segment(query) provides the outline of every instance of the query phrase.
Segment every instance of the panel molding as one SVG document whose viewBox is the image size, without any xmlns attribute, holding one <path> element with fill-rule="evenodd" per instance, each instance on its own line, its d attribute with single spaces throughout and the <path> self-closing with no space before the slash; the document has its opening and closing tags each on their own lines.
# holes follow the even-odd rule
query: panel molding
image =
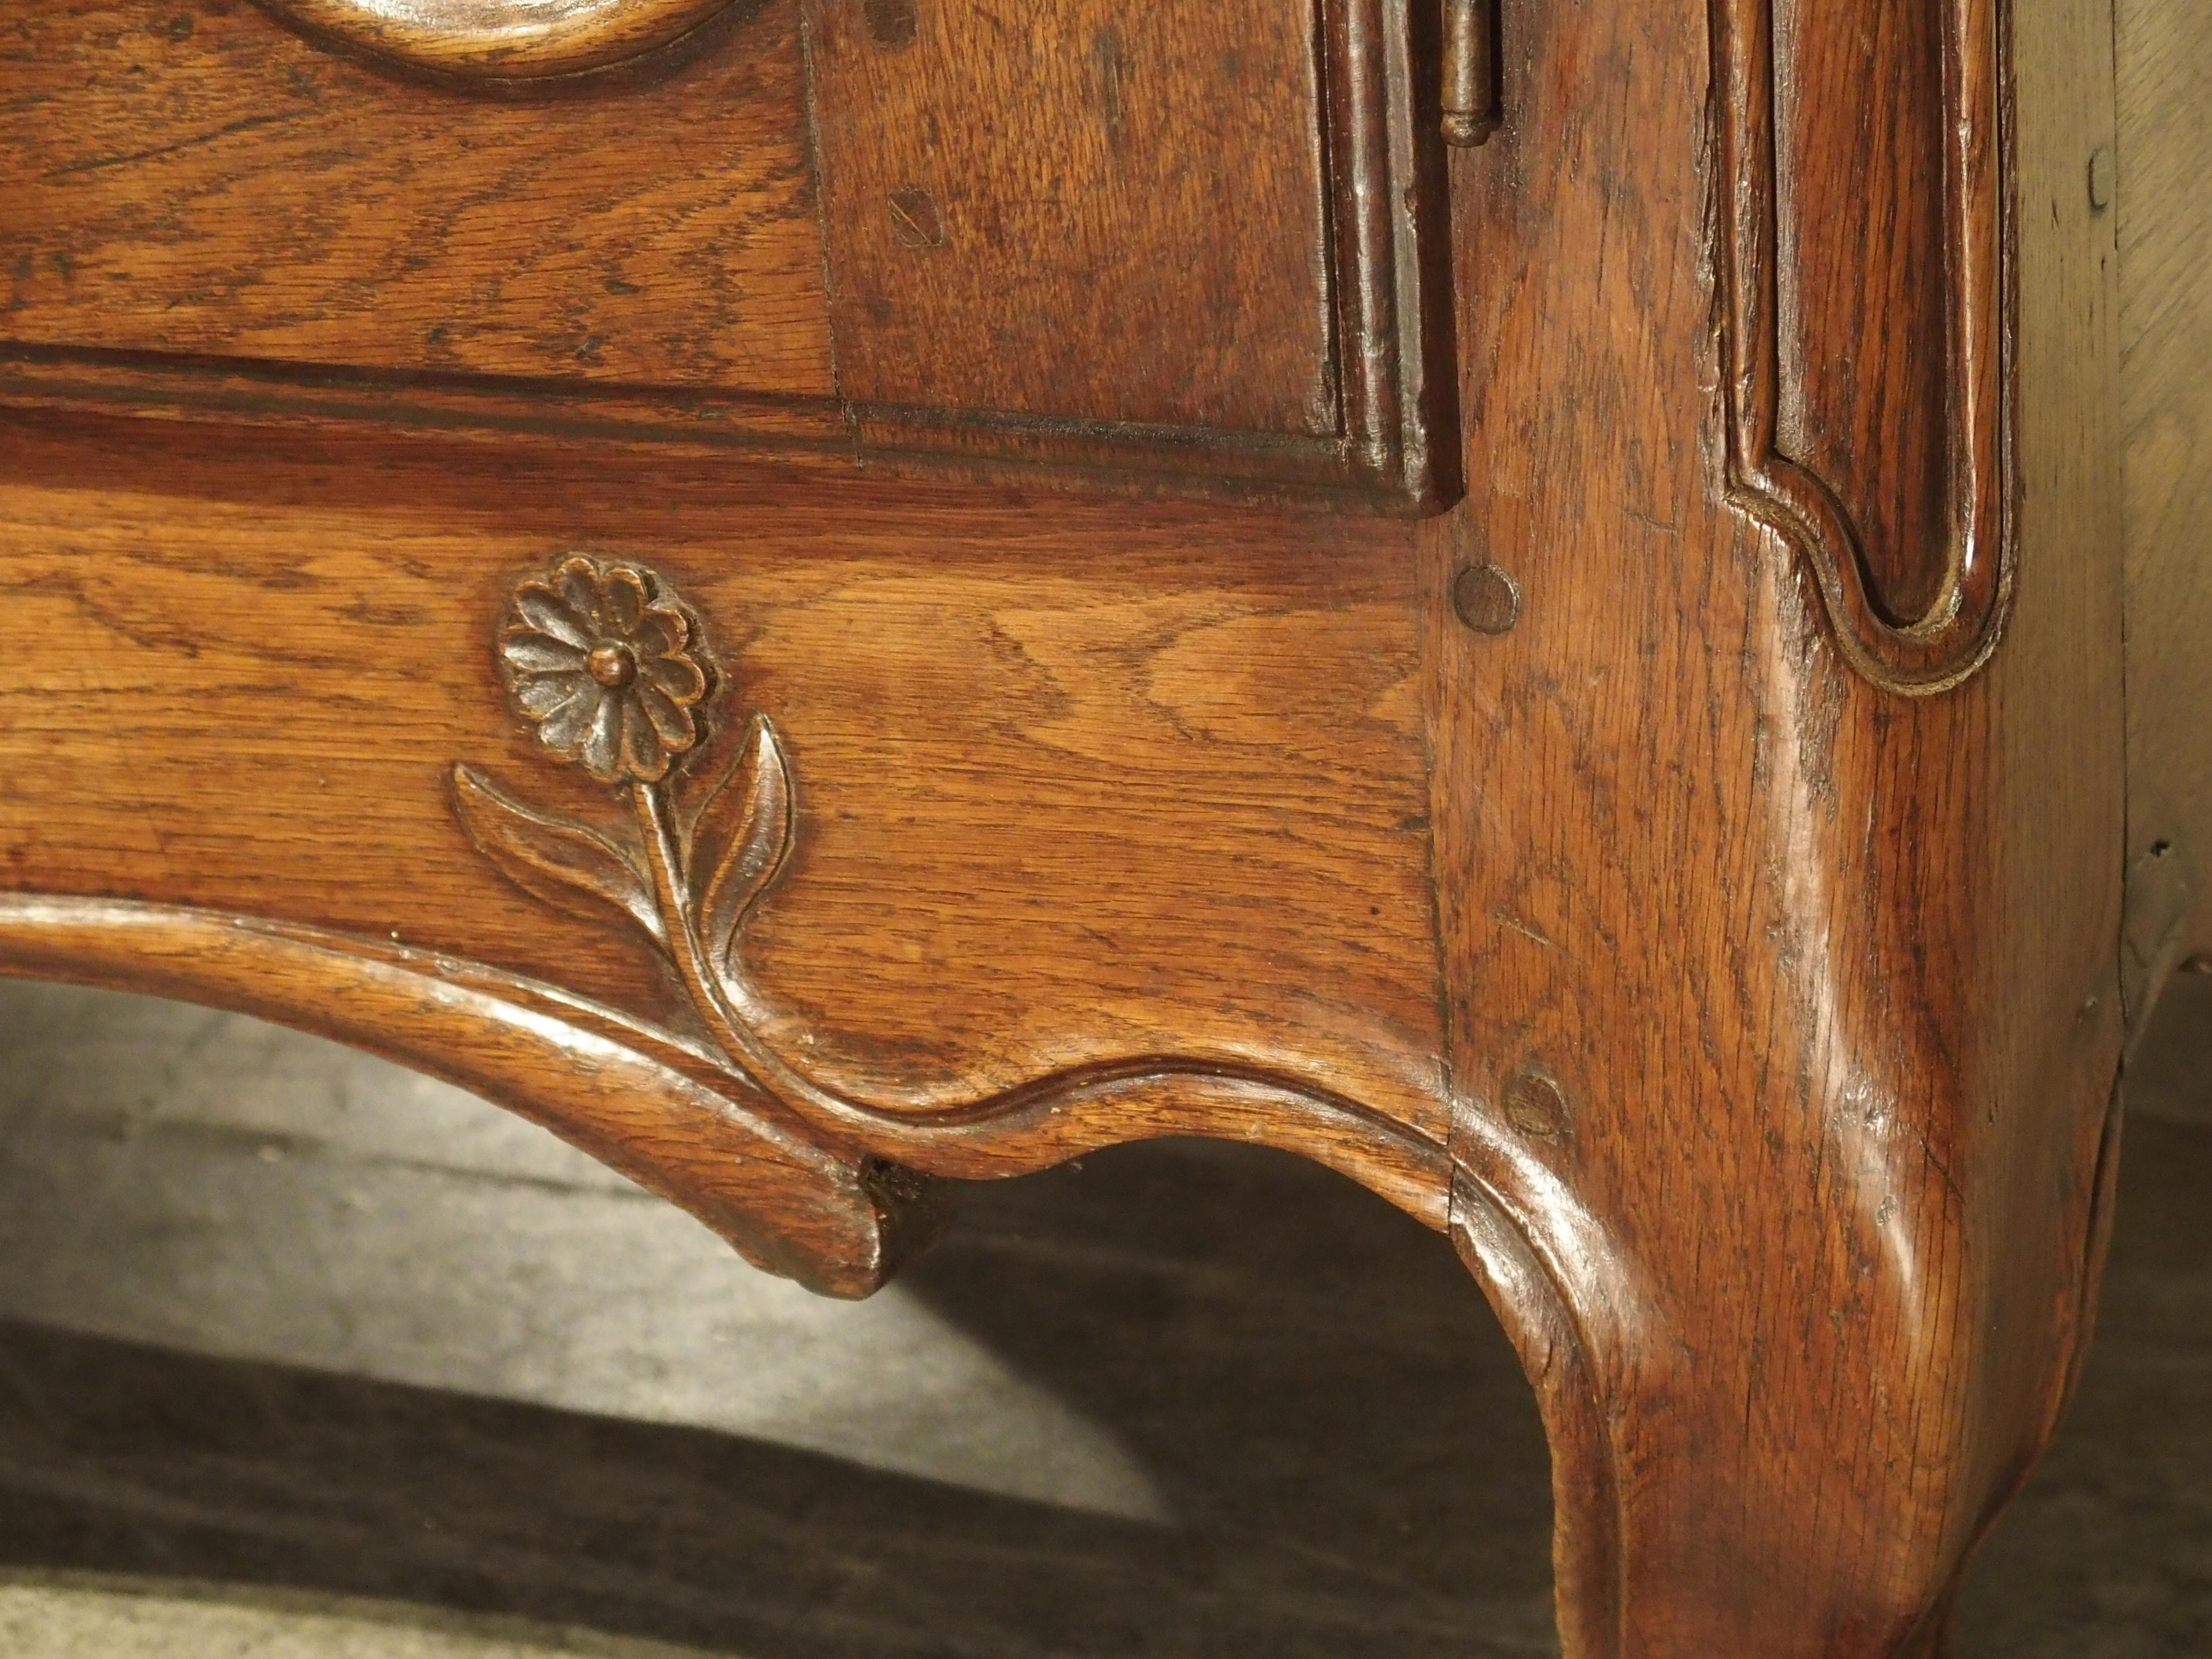
<svg viewBox="0 0 2212 1659">
<path fill-rule="evenodd" d="M 485 441 L 512 434 L 657 451 L 742 453 L 763 462 L 829 462 L 856 473 L 1030 471 L 1064 484 L 1130 483 L 1194 495 L 1320 495 L 1393 514 L 1431 513 L 1444 505 L 1457 484 L 1369 467 L 1352 439 L 955 412 L 852 403 L 838 399 L 693 392 L 672 388 L 349 369 L 239 358 L 185 358 L 0 342 L 0 406 L 106 413 L 252 427 L 388 428 L 396 435 L 453 434 Z"/>
<path fill-rule="evenodd" d="M 1946 246 L 1929 253 L 1943 260 L 1944 410 L 1949 457 L 1944 543 L 1920 551 L 1938 566 L 1932 601 L 1917 616 L 1893 615 L 1868 567 L 1866 534 L 1833 481 L 1783 452 L 1778 434 L 1783 393 L 1776 0 L 1711 0 L 1717 200 L 1714 261 L 1719 276 L 1729 499 L 1783 538 L 1815 580 L 1842 653 L 1869 680 L 1900 696 L 1945 691 L 1971 678 L 1995 653 L 2009 608 L 2014 575 L 2012 350 L 2016 302 L 2010 251 L 2013 161 L 2008 6 L 2002 0 L 1882 0 L 1882 3 L 1942 5 L 1945 33 L 1941 183 Z M 1858 272 L 1805 273 L 1808 280 L 1853 281 Z M 1832 349 L 1848 353 L 1857 343 L 1837 340 Z"/>
</svg>

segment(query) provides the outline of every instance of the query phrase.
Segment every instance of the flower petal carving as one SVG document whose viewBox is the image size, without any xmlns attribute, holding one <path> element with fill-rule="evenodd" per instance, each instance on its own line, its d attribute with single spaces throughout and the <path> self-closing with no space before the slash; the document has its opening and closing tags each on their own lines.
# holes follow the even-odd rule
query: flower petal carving
<svg viewBox="0 0 2212 1659">
<path fill-rule="evenodd" d="M 514 706 L 553 753 L 605 782 L 661 781 L 677 759 L 696 747 L 700 736 L 696 711 L 710 690 L 713 676 L 699 653 L 696 623 L 683 605 L 662 592 L 653 575 L 635 566 L 578 554 L 567 556 L 546 578 L 526 581 L 516 589 L 499 645 L 501 668 Z"/>
</svg>

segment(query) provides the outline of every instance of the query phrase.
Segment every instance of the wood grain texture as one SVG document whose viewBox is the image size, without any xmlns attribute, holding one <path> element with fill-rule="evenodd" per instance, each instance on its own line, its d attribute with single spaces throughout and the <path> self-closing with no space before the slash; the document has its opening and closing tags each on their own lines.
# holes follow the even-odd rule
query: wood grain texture
<svg viewBox="0 0 2212 1659">
<path fill-rule="evenodd" d="M 834 391 L 815 200 L 808 168 L 795 0 L 751 6 L 721 47 L 665 82 L 524 102 L 463 95 L 345 60 L 242 0 L 179 6 L 146 0 L 24 0 L 0 28 L 0 146 L 15 160 L 0 187 L 0 220 L 9 225 L 0 340 L 123 353 L 194 354 L 296 365 L 830 397 Z"/>
<path fill-rule="evenodd" d="M 1986 672 L 1945 696 L 1902 702 L 1851 670 L 1795 548 L 1729 505 L 1705 242 L 1710 174 L 1693 113 L 1705 106 L 1711 41 L 1691 10 L 1653 3 L 1589 10 L 1509 3 L 1505 125 L 1457 168 L 1466 416 L 1485 447 L 1465 507 L 1429 533 L 1438 857 L 1456 1097 L 1455 1233 L 1521 1337 L 1553 1435 L 1563 1636 L 1576 1659 L 1829 1659 L 1931 1653 L 1964 1555 L 2048 1434 L 2084 1329 L 2118 1048 L 2119 621 L 2110 222 L 2090 213 L 2082 169 L 2111 131 L 2108 19 L 2088 0 L 2017 12 L 2020 584 L 2011 629 Z M 1479 559 L 1503 564 L 1523 589 L 1518 625 L 1486 638 L 1449 619 L 1453 575 Z M 1556 1079 L 1555 1110 L 1516 1112 L 1516 1077 Z"/>
<path fill-rule="evenodd" d="M 1919 617 L 1938 599 L 1948 573 L 1939 553 L 1951 540 L 1956 479 L 1953 398 L 1960 353 L 1959 271 L 1947 189 L 1948 113 L 1964 101 L 1945 81 L 1963 72 L 1954 59 L 1969 52 L 1969 72 L 1994 70 L 1995 9 L 1949 3 L 1854 3 L 1852 0 L 1776 0 L 1775 9 L 1779 402 L 1778 448 L 1828 483 L 1859 532 L 1858 554 L 1881 606 L 1892 617 Z M 1969 118 L 1989 121 L 1996 113 L 1993 81 Z M 1999 228 L 1992 222 L 1971 228 L 1993 246 Z"/>
<path fill-rule="evenodd" d="M 417 0 L 397 7 L 384 0 L 263 0 L 271 9 L 350 46 L 417 69 L 479 80 L 523 81 L 583 74 L 635 58 L 671 45 L 731 4 L 732 0 Z"/>
<path fill-rule="evenodd" d="M 1561 1631 L 1568 1659 L 1903 1659 L 1935 1654 L 1960 1565 L 2053 1430 L 2088 1326 L 2116 1143 L 2111 1106 L 2122 1046 L 2123 669 L 2115 216 L 2089 201 L 2089 158 L 2113 141 L 2111 18 L 2094 0 L 1875 9 L 1873 57 L 1824 0 L 1782 5 L 1784 67 L 1755 0 L 1503 7 L 1503 125 L 1454 163 L 1450 315 L 1431 315 L 1412 126 L 1410 15 L 1379 1 L 1323 12 L 1319 81 L 1333 140 L 1363 100 L 1385 130 L 1376 173 L 1325 172 L 1332 239 L 1361 215 L 1371 262 L 1329 266 L 1340 371 L 1403 386 L 1413 339 L 1457 343 L 1464 502 L 1412 526 L 1297 505 L 1130 499 L 513 434 L 469 446 L 356 426 L 270 430 L 19 412 L 0 419 L 0 887 L 27 902 L 138 901 L 390 945 L 586 1000 L 639 1031 L 637 1053 L 708 1056 L 724 1098 L 763 1123 L 800 1123 L 834 1160 L 969 1178 L 1015 1173 L 1139 1135 L 1198 1132 L 1289 1147 L 1345 1171 L 1454 1237 L 1527 1362 L 1553 1443 Z M 518 593 L 569 555 L 679 595 L 717 669 L 696 744 L 670 719 L 653 752 L 598 750 L 516 718 Z M 1747 389 L 1857 511 L 1890 522 L 1896 582 L 1940 568 L 1971 587 L 1958 536 L 2002 448 L 2012 617 L 1947 665 L 1939 628 L 1875 662 L 1796 521 L 1746 497 Z M 979 467 L 1025 443 L 1128 489 L 1121 441 L 1182 441 L 1143 421 L 1303 409 L 1307 372 L 1215 358 L 1202 313 L 1161 337 L 1225 389 L 1192 415 L 1131 336 L 1130 400 L 1070 381 L 1099 421 L 997 428 L 853 403 L 854 453 L 965 443 Z M 728 927 L 678 822 L 705 780 L 774 755 L 787 835 Z M 493 789 L 531 815 L 574 820 L 637 859 L 595 919 L 559 909 L 483 801 Z M 981 367 L 918 333 L 917 374 L 1047 389 L 1060 312 L 1109 337 L 1049 262 Z M 1017 179 L 1013 106 L 923 88 L 894 158 L 958 152 Z M 954 58 L 924 14 L 821 7 L 817 62 L 860 53 L 892 100 L 899 66 Z M 1129 25 L 1070 1 L 1030 21 L 1092 37 L 1054 71 L 1149 96 L 1144 30 L 1211 27 L 1197 13 Z M 1893 125 L 1864 207 L 1809 222 L 1869 163 L 1835 89 L 1950 30 L 1954 84 L 1910 66 L 1865 101 Z M 1796 359 L 1856 328 L 1877 337 L 1862 362 L 1766 374 L 1741 373 L 1745 294 Z M 921 180 L 883 258 L 951 249 L 953 184 Z M 1729 234 L 1766 175 L 1796 204 L 1745 244 Z M 1074 155 L 1110 167 L 1113 106 L 1093 100 Z M 1476 565 L 1496 566 L 1516 603 L 1454 605 Z M 173 960 L 148 972 L 176 993 L 236 995 Z M 1243 243 L 1186 248 L 1176 269 L 1238 270 Z M 2002 301 L 1967 275 L 2003 222 Z M 1216 430 L 1186 460 L 1200 473 L 1240 453 Z M 1374 434 L 1346 396 L 1340 462 Z M 1081 209 L 1024 200 L 1025 234 Z M 1996 327 L 2002 351 L 1959 354 L 1960 333 Z M 963 86 L 1010 71 L 971 46 Z"/>
<path fill-rule="evenodd" d="M 2117 8 L 2119 52 L 2118 193 L 2127 541 L 2130 950 L 2141 966 L 2143 1013 L 2166 969 L 2212 953 L 2212 747 L 2204 738 L 2212 707 L 2212 134 L 2203 113 L 2212 104 L 2212 14 L 2199 7 L 2126 0 Z"/>
<path fill-rule="evenodd" d="M 523 801 L 467 763 L 453 767 L 454 811 L 477 850 L 533 899 L 642 935 L 684 996 L 680 1012 L 705 1033 L 724 1071 L 793 1120 L 817 1127 L 830 1141 L 890 1152 L 923 1168 L 989 1171 L 1038 1167 L 1077 1147 L 1175 1123 L 1272 1141 L 1293 1127 L 1316 1142 L 1368 1148 L 1376 1162 L 1346 1165 L 1421 1213 L 1431 1210 L 1440 1145 L 1315 1082 L 1235 1053 L 1175 1046 L 1105 1056 L 1040 1072 L 1002 1087 L 956 1082 L 923 1099 L 866 1095 L 838 1086 L 815 1066 L 811 1031 L 786 1046 L 770 1037 L 780 1012 L 749 969 L 746 938 L 754 912 L 785 875 L 799 842 L 797 775 L 774 721 L 760 712 L 721 711 L 740 730 L 718 746 L 708 691 L 721 676 L 707 626 L 663 575 L 634 562 L 568 553 L 519 582 L 499 635 L 503 679 L 516 714 L 556 764 L 578 769 L 624 810 L 630 822 L 584 823 L 562 806 Z M 717 769 L 685 771 L 684 761 L 715 745 L 728 757 Z M 1416 1175 L 1413 1193 L 1401 1192 L 1395 1166 Z"/>
<path fill-rule="evenodd" d="M 565 73 L 475 76 L 477 35 L 441 33 L 467 6 L 362 32 L 355 0 L 308 0 L 282 13 L 224 0 L 179 15 L 145 0 L 37 0 L 0 35 L 0 140 L 24 161 L 0 193 L 14 239 L 0 275 L 0 400 L 274 423 L 365 422 L 483 435 L 522 430 L 660 447 L 708 446 L 940 475 L 1007 477 L 1006 462 L 1121 493 L 1325 494 L 1410 514 L 1438 507 L 1456 490 L 1454 413 L 1438 321 L 1445 252 L 1433 91 L 1414 67 L 1427 27 L 1398 0 L 1362 0 L 1314 15 L 1174 8 L 1117 19 L 1080 0 L 1024 16 L 1024 53 L 950 52 L 981 26 L 960 7 L 902 10 L 904 33 L 856 3 L 823 7 L 808 70 L 795 0 L 737 0 L 646 58 Z M 556 9 L 584 33 L 552 52 L 613 52 L 707 0 L 635 0 L 604 10 Z M 830 268 L 842 299 L 832 339 Z"/>
<path fill-rule="evenodd" d="M 836 313 L 845 389 L 860 403 L 1330 435 L 1340 424 L 1333 329 L 1319 29 L 1310 8 L 1263 0 L 1131 9 L 1104 0 L 1053 0 L 1016 7 L 953 0 L 917 7 L 915 29 L 889 42 L 877 38 L 865 0 L 813 0 L 809 13 Z"/>
<path fill-rule="evenodd" d="M 1263 453 L 1322 458 L 1416 506 L 1440 505 L 1454 489 L 1449 383 L 1431 313 L 1442 292 L 1441 182 L 1432 89 L 1414 56 L 1433 34 L 1396 0 L 1290 7 L 1254 0 L 1205 7 L 1123 8 L 1099 0 L 1058 0 L 1012 9 L 968 0 L 896 12 L 913 26 L 888 31 L 864 0 L 810 0 L 808 11 L 832 295 L 842 384 L 870 440 L 892 447 L 972 416 L 1034 417 L 1049 431 L 1158 428 L 1162 441 L 1189 445 L 1218 430 Z"/>
</svg>

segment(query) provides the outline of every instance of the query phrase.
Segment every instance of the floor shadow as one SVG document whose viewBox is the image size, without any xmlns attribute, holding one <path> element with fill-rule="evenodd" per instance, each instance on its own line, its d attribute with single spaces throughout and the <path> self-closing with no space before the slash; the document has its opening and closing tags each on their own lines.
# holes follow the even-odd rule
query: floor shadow
<svg viewBox="0 0 2212 1659">
<path fill-rule="evenodd" d="M 2140 1054 L 2130 1066 L 2115 1226 L 2096 1334 L 2077 1395 L 2051 1450 L 1973 1564 L 1958 1613 L 1958 1659 L 2200 1659 L 2212 1652 L 2212 978 L 2185 975 L 2172 981 Z"/>
<path fill-rule="evenodd" d="M 709 1432 L 643 1425 L 0 1324 L 0 1563 L 307 1589 L 570 1624 L 768 1659 L 887 1656 L 1522 1656 L 1549 1652 L 1548 1473 L 1533 1404 L 1500 1333 L 1443 1243 L 1333 1175 L 1273 1154 L 1177 1143 L 1119 1151 L 1048 1176 L 978 1190 L 956 1236 L 911 1274 L 921 1296 L 1135 1449 L 1177 1517 L 1170 1526 L 1115 1520 L 863 1468 L 829 1457 Z"/>
<path fill-rule="evenodd" d="M 362 1595 L 661 1639 L 752 1659 L 1499 1659 L 1550 1652 L 1547 1469 L 1532 1400 L 1501 1334 L 1443 1242 L 1327 1171 L 1255 1150 L 1177 1142 L 1121 1150 L 1043 1177 L 975 1189 L 955 1235 L 908 1273 L 910 1291 L 1131 1451 L 1164 1498 L 1170 1524 L 1120 1520 L 889 1473 L 752 1440 L 173 1352 L 0 1322 L 0 1565 L 120 1572 Z M 2132 1078 L 2117 1230 L 2097 1345 L 2061 1439 L 1978 1559 L 1960 1610 L 1959 1659 L 2197 1659 L 2212 1650 L 2212 981 L 2181 986 Z"/>
</svg>

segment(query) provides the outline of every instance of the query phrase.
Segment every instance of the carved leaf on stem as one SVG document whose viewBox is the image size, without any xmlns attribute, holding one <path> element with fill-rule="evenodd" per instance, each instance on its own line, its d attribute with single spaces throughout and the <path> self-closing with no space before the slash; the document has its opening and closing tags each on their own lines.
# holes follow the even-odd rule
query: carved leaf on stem
<svg viewBox="0 0 2212 1659">
<path fill-rule="evenodd" d="M 695 879 L 704 872 L 707 883 L 699 913 L 709 962 L 720 972 L 734 973 L 737 940 L 748 913 L 782 866 L 791 848 L 793 830 L 793 783 L 779 739 L 767 718 L 755 715 L 731 765 L 702 806 L 692 834 L 690 870 Z"/>
<path fill-rule="evenodd" d="M 456 809 L 471 841 L 511 880 L 534 896 L 572 913 L 592 915 L 608 905 L 627 916 L 665 950 L 668 938 L 647 879 L 634 858 L 599 833 L 582 825 L 541 814 L 509 798 L 471 768 L 458 764 L 452 774 Z"/>
</svg>

